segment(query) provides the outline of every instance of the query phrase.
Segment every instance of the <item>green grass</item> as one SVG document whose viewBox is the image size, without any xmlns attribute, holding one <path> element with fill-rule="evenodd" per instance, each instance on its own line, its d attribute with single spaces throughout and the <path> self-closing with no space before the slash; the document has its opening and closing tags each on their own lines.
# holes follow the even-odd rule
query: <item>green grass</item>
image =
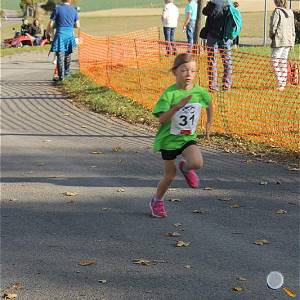
<svg viewBox="0 0 300 300">
<path fill-rule="evenodd" d="M 250 53 L 255 54 L 270 56 L 271 50 L 270 46 L 248 46 L 246 47 L 240 47 L 239 46 L 238 51 Z M 289 56 L 290 59 L 299 60 L 300 54 L 300 44 L 298 44 L 290 51 Z"/>
<path fill-rule="evenodd" d="M 43 51 L 49 51 L 50 49 L 50 45 L 45 45 L 47 46 L 39 47 L 41 46 L 37 46 L 29 47 L 31 46 L 19 48 L 9 48 L 1 49 L 0 53 L 0 57 L 8 56 L 13 55 L 20 54 L 26 52 Z"/>
<path fill-rule="evenodd" d="M 134 101 L 117 93 L 111 89 L 98 85 L 88 78 L 80 73 L 76 73 L 65 80 L 62 89 L 70 95 L 73 99 L 75 104 L 87 106 L 91 110 L 99 113 L 103 113 L 120 118 L 130 123 L 146 125 L 153 129 L 157 128 L 159 122 L 153 116 L 151 111 L 138 104 Z M 199 137 L 201 144 L 212 148 L 221 149 L 227 152 L 234 153 L 236 152 L 254 156 L 266 160 L 272 159 L 277 162 L 291 164 L 293 167 L 298 165 L 299 154 L 288 150 L 244 140 L 239 137 L 212 133 L 210 141 L 205 140 L 203 132 L 199 132 Z"/>
<path fill-rule="evenodd" d="M 19 5 L 20 1 L 18 0 L 1 0 L 1 9 L 16 10 L 20 10 L 20 6 Z"/>
<path fill-rule="evenodd" d="M 138 16 L 130 17 L 126 16 L 114 17 L 81 17 L 81 27 L 82 31 L 92 35 L 102 36 L 118 34 L 146 28 L 156 26 L 161 26 L 160 16 Z M 252 37 L 263 38 L 263 13 L 257 12 L 249 13 L 243 13 L 243 28 L 241 33 L 241 37 Z M 184 17 L 181 15 L 179 19 L 179 22 L 175 37 L 177 40 L 186 40 L 186 35 L 181 30 L 183 25 Z"/>
</svg>

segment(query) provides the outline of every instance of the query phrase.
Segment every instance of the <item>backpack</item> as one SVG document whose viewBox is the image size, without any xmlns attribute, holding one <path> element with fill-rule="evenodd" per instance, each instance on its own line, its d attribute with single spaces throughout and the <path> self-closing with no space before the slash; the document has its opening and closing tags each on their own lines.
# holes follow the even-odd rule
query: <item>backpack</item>
<svg viewBox="0 0 300 300">
<path fill-rule="evenodd" d="M 228 5 L 229 11 L 229 12 L 226 18 L 224 26 L 224 39 L 225 41 L 230 40 L 234 40 L 240 33 L 242 26 L 242 17 L 240 12 L 237 8 L 236 9 L 232 3 Z"/>
</svg>

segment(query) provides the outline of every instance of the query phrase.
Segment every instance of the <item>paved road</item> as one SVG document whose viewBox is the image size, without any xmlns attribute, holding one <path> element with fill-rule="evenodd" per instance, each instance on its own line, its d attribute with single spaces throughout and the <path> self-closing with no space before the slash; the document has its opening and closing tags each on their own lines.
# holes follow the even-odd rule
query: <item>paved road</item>
<svg viewBox="0 0 300 300">
<path fill-rule="evenodd" d="M 299 189 L 298 174 L 278 165 L 264 163 L 248 157 L 204 149 L 205 167 L 200 173 L 202 188 L 195 190 L 188 189 L 182 176 L 178 176 L 168 197 L 181 199 L 181 202 L 167 202 L 169 217 L 164 219 L 149 218 L 148 202 L 161 175 L 160 156 L 151 152 L 153 134 L 146 129 L 130 125 L 120 120 L 78 109 L 49 81 L 53 66 L 47 61 L 46 54 L 33 53 L 2 59 L 2 123 L 2 200 L 1 261 L 2 265 L 1 290 L 20 282 L 25 288 L 16 290 L 19 300 L 98 299 L 115 300 L 119 299 L 190 300 L 229 300 L 233 299 L 260 300 L 290 299 L 282 290 L 274 291 L 266 288 L 266 276 L 270 271 L 279 270 L 285 277 L 285 285 L 299 293 L 299 204 L 297 200 Z M 135 265 L 132 261 L 140 258 L 157 262 L 148 266 Z M 191 243 L 189 247 L 183 248 L 174 247 L 177 238 Z M 79 262 L 84 259 L 96 260 L 96 265 L 80 266 Z M 166 232 L 181 232 L 181 238 L 165 237 Z M 253 244 L 257 239 L 267 239 L 269 244 L 261 246 Z M 279 209 L 287 210 L 287 214 L 281 215 L 273 213 Z M 237 293 L 232 291 L 232 287 L 242 287 L 244 291 Z M 64 196 L 64 192 L 78 193 L 72 197 Z M 195 209 L 207 211 L 202 214 L 193 213 Z M 245 277 L 247 281 L 239 282 L 237 277 Z M 174 227 L 175 223 L 182 223 L 181 227 Z M 240 208 L 231 208 L 238 203 Z M 90 154 L 94 150 L 101 154 Z M 263 180 L 269 184 L 260 185 Z"/>
</svg>

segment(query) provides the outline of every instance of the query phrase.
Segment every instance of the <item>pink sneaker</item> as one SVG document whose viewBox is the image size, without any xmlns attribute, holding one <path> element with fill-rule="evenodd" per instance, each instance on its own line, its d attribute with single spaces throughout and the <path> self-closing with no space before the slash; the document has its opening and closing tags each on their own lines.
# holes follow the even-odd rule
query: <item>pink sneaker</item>
<svg viewBox="0 0 300 300">
<path fill-rule="evenodd" d="M 150 207 L 152 214 L 153 218 L 154 217 L 162 218 L 167 216 L 167 213 L 164 206 L 164 201 L 160 200 L 161 201 L 154 201 L 154 199 L 152 199 L 150 203 Z"/>
<path fill-rule="evenodd" d="M 194 170 L 184 171 L 183 168 L 185 163 L 184 161 L 180 161 L 179 164 L 179 168 L 185 178 L 188 185 L 192 188 L 197 188 L 199 185 L 199 179 L 195 171 Z"/>
</svg>

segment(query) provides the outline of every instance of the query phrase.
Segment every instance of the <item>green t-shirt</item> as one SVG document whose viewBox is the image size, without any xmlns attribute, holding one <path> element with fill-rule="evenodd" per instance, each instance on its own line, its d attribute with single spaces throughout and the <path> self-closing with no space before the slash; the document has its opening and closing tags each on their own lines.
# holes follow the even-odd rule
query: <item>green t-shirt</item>
<svg viewBox="0 0 300 300">
<path fill-rule="evenodd" d="M 154 116 L 159 117 L 160 113 L 167 112 L 183 98 L 189 95 L 193 96 L 187 105 L 194 104 L 202 108 L 207 108 L 211 101 L 211 97 L 209 93 L 203 88 L 196 84 L 192 89 L 186 90 L 177 88 L 176 83 L 167 88 L 159 99 L 154 108 L 153 112 Z M 173 126 L 173 117 L 171 121 L 166 122 L 160 126 L 156 135 L 154 143 L 154 151 L 167 150 L 174 150 L 179 149 L 186 143 L 193 140 L 196 140 L 197 134 L 196 132 L 189 134 L 173 134 L 171 133 Z M 186 118 L 185 116 L 179 116 L 181 124 L 185 124 Z M 188 115 L 189 120 L 193 118 L 193 115 Z"/>
</svg>

